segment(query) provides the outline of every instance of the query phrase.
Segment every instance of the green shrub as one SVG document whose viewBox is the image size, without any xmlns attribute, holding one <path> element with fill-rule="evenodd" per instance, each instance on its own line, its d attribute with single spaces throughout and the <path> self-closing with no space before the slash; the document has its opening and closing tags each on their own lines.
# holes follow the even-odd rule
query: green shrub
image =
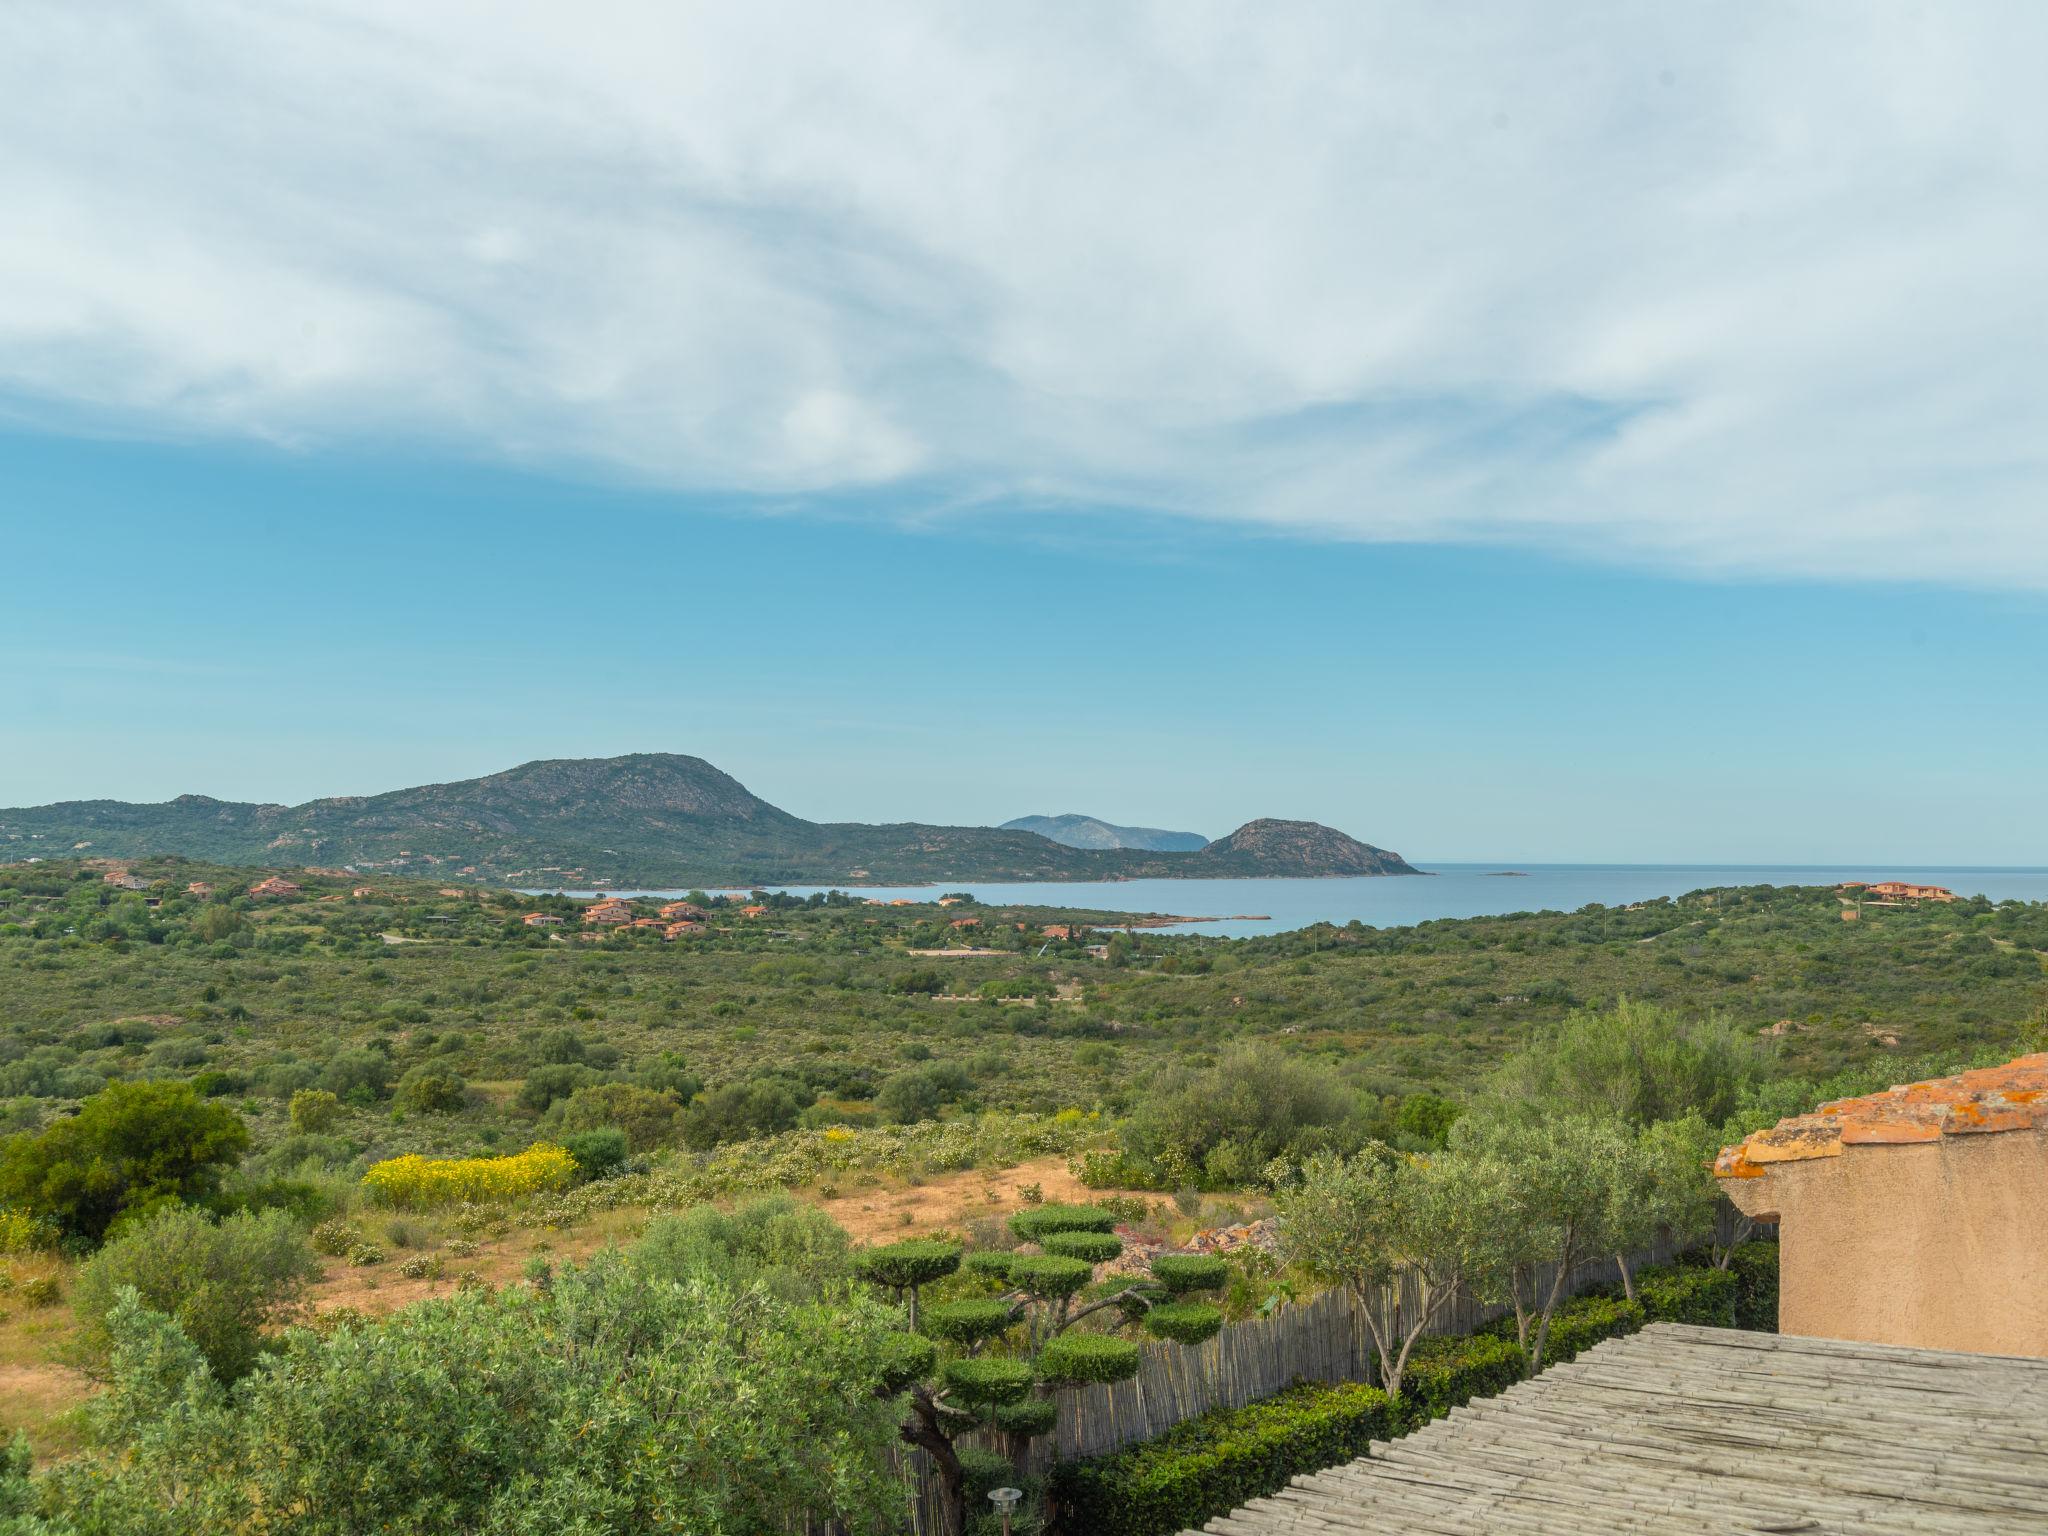
<svg viewBox="0 0 2048 1536">
<path fill-rule="evenodd" d="M 1094 1264 L 1104 1263 L 1119 1257 L 1123 1248 L 1122 1240 L 1113 1235 L 1091 1231 L 1064 1231 L 1048 1233 L 1040 1243 L 1046 1254 L 1079 1260 Z"/>
<path fill-rule="evenodd" d="M 313 1252 L 332 1257 L 343 1257 L 363 1240 L 361 1232 L 353 1223 L 337 1217 L 324 1220 L 312 1228 L 308 1239 Z"/>
<path fill-rule="evenodd" d="M 56 1274 L 46 1273 L 30 1277 L 19 1286 L 19 1294 L 23 1302 L 31 1308 L 38 1308 L 54 1305 L 61 1297 L 61 1282 Z"/>
<path fill-rule="evenodd" d="M 340 1114 L 340 1101 L 334 1093 L 322 1089 L 300 1088 L 292 1093 L 288 1109 L 289 1122 L 296 1135 L 319 1135 L 331 1130 Z"/>
<path fill-rule="evenodd" d="M 74 1308 L 81 1324 L 77 1346 L 84 1363 L 97 1372 L 105 1369 L 114 1343 L 107 1322 L 121 1293 L 131 1288 L 146 1308 L 174 1319 L 220 1381 L 231 1383 L 247 1373 L 256 1360 L 264 1329 L 295 1314 L 306 1284 L 319 1272 L 293 1221 L 282 1212 L 236 1213 L 217 1223 L 190 1207 L 173 1207 L 126 1226 L 80 1270 L 74 1289 Z"/>
<path fill-rule="evenodd" d="M 1039 1356 L 1038 1367 L 1040 1378 L 1051 1385 L 1066 1386 L 1127 1380 L 1137 1371 L 1141 1347 L 1134 1341 L 1106 1334 L 1077 1332 L 1059 1334 L 1046 1343 Z"/>
<path fill-rule="evenodd" d="M 1029 1394 L 1033 1383 L 1033 1372 L 1027 1363 L 1006 1358 L 968 1358 L 948 1360 L 941 1367 L 941 1377 L 951 1396 L 970 1410 L 981 1411 L 1020 1401 Z"/>
<path fill-rule="evenodd" d="M 578 1132 L 615 1127 L 624 1133 L 630 1150 L 638 1154 L 675 1145 L 679 1141 L 683 1103 L 673 1092 L 622 1082 L 606 1082 L 584 1086 L 548 1107 L 545 1123 L 550 1133 L 564 1138 Z"/>
<path fill-rule="evenodd" d="M 1525 1378 L 1527 1361 L 1512 1335 L 1484 1332 L 1469 1336 L 1425 1338 L 1416 1343 L 1402 1378 L 1402 1404 L 1410 1418 L 1421 1423 L 1436 1419 L 1476 1398 L 1491 1396 Z"/>
<path fill-rule="evenodd" d="M 1150 1267 L 1153 1275 L 1170 1293 L 1176 1296 L 1219 1289 L 1229 1280 L 1229 1264 L 1225 1259 L 1212 1255 L 1161 1255 L 1153 1260 Z"/>
<path fill-rule="evenodd" d="M 185 1082 L 142 1081 L 114 1084 L 87 1099 L 76 1116 L 59 1120 L 38 1134 L 17 1134 L 0 1147 L 0 1203 L 51 1222 L 66 1234 L 98 1242 L 117 1217 L 177 1201 L 197 1205 L 217 1193 L 224 1168 L 236 1162 L 249 1143 L 248 1128 L 232 1108 L 202 1098 Z"/>
<path fill-rule="evenodd" d="M 466 1085 L 461 1077 L 450 1068 L 422 1063 L 408 1070 L 400 1080 L 394 1094 L 394 1102 L 407 1112 L 430 1113 L 453 1113 L 463 1108 L 467 1093 Z"/>
<path fill-rule="evenodd" d="M 561 1144 L 576 1162 L 579 1180 L 584 1181 L 605 1177 L 618 1171 L 625 1163 L 628 1153 L 628 1140 L 625 1132 L 615 1126 L 575 1132 L 564 1137 Z"/>
<path fill-rule="evenodd" d="M 961 1250 L 957 1244 L 937 1239 L 914 1239 L 862 1251 L 854 1257 L 857 1271 L 870 1282 L 899 1290 L 925 1285 L 956 1271 L 961 1264 Z"/>
<path fill-rule="evenodd" d="M 743 1202 L 728 1213 L 709 1203 L 651 1221 L 630 1254 L 633 1264 L 645 1273 L 676 1280 L 717 1280 L 740 1290 L 760 1283 L 784 1301 L 814 1300 L 845 1279 L 853 1268 L 849 1236 L 821 1209 L 780 1191 Z"/>
<path fill-rule="evenodd" d="M 1294 1476 L 1327 1468 L 1364 1454 L 1370 1442 L 1397 1432 L 1400 1411 L 1381 1391 L 1359 1384 L 1303 1385 L 1237 1410 L 1219 1410 L 1182 1423 L 1159 1438 L 1101 1458 L 1057 1463 L 1050 1481 L 1068 1529 L 1094 1536 L 1172 1536 L 1248 1501 L 1275 1492 Z"/>
<path fill-rule="evenodd" d="M 984 1278 L 997 1281 L 1007 1281 L 1012 1263 L 1019 1256 L 1005 1251 L 989 1249 L 969 1252 L 964 1257 L 962 1266 L 968 1273 Z"/>
<path fill-rule="evenodd" d="M 936 1338 L 960 1345 L 972 1345 L 1007 1331 L 1013 1324 L 1011 1304 L 1000 1299 L 974 1298 L 930 1305 L 923 1309 L 920 1321 L 925 1332 Z"/>
<path fill-rule="evenodd" d="M 1735 1274 L 1709 1267 L 1675 1265 L 1646 1268 L 1636 1276 L 1636 1293 L 1648 1322 L 1678 1323 L 1712 1327 L 1732 1326 L 1738 1286 Z"/>
<path fill-rule="evenodd" d="M 1116 1221 L 1114 1214 L 1101 1206 L 1053 1203 L 1036 1206 L 1013 1214 L 1008 1221 L 1009 1228 L 1021 1241 L 1036 1242 L 1057 1232 L 1088 1232 L 1111 1233 Z"/>
<path fill-rule="evenodd" d="M 1146 1311 L 1142 1320 L 1145 1329 L 1156 1336 L 1185 1345 L 1199 1344 L 1216 1335 L 1222 1327 L 1223 1315 L 1217 1307 L 1201 1303 L 1172 1302 L 1153 1306 Z"/>
<path fill-rule="evenodd" d="M 1736 1327 L 1755 1331 L 1777 1332 L 1779 1316 L 1779 1244 L 1775 1241 L 1752 1241 L 1735 1246 L 1728 1269 L 1736 1278 L 1734 1313 Z"/>
<path fill-rule="evenodd" d="M 1602 1341 L 1638 1332 L 1645 1323 L 1645 1310 L 1641 1303 L 1614 1297 L 1593 1295 L 1579 1297 L 1560 1306 L 1553 1316 L 1542 1352 L 1542 1365 L 1545 1369 L 1568 1361 L 1584 1350 Z"/>
<path fill-rule="evenodd" d="M 1043 1254 L 1043 1256 L 1017 1256 L 1009 1264 L 1009 1281 L 1013 1286 L 1039 1298 L 1056 1298 L 1074 1295 L 1094 1278 L 1092 1266 L 1081 1260 Z"/>
</svg>

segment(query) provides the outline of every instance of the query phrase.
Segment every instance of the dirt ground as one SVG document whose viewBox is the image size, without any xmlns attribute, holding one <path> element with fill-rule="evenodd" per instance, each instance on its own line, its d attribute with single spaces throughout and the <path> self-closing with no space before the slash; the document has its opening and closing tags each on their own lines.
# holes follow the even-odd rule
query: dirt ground
<svg viewBox="0 0 2048 1536">
<path fill-rule="evenodd" d="M 1046 1201 L 1081 1203 L 1116 1191 L 1090 1191 L 1069 1173 L 1064 1157 L 1049 1157 L 1001 1171 L 974 1170 L 932 1177 L 920 1184 L 879 1187 L 817 1202 L 861 1244 L 888 1242 L 947 1230 L 960 1232 L 973 1217 L 1004 1217 L 1027 1204 L 1022 1191 L 1035 1184 Z M 1161 1196 L 1140 1193 L 1140 1198 L 1156 1202 Z"/>
</svg>

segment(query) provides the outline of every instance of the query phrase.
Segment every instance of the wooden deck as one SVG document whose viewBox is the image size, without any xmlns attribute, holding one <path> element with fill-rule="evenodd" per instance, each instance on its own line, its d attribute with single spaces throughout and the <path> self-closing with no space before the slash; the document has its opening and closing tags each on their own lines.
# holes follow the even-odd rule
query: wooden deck
<svg viewBox="0 0 2048 1536">
<path fill-rule="evenodd" d="M 1946 1352 L 1655 1324 L 1391 1443 L 1374 1443 L 1369 1457 L 1308 1477 L 1203 1527 L 1221 1536 L 1584 1536 L 1594 1533 L 1717 1533 L 1721 1536 L 1891 1536 L 1895 1533 L 2048 1533 L 2048 1360 Z"/>
</svg>

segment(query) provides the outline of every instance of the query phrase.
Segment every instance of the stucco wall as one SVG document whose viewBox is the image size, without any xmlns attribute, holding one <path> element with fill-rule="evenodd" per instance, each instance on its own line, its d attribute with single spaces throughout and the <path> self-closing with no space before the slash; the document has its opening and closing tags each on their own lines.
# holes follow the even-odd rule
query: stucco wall
<svg viewBox="0 0 2048 1536">
<path fill-rule="evenodd" d="M 1916 1145 L 1846 1145 L 1839 1154 L 1774 1164 L 1764 1176 L 1723 1183 L 1735 1203 L 1751 1215 L 1780 1214 L 1781 1268 L 1780 1330 L 1785 1333 L 1914 1346 L 2048 1357 L 2048 1130 L 1946 1136 Z"/>
</svg>

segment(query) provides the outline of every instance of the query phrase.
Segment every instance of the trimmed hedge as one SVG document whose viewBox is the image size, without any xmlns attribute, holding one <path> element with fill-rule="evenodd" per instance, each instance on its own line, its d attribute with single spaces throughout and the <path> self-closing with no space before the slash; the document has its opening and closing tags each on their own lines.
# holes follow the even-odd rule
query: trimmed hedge
<svg viewBox="0 0 2048 1536">
<path fill-rule="evenodd" d="M 1098 1536 L 1170 1536 L 1284 1486 L 1290 1478 L 1364 1455 L 1370 1442 L 1399 1432 L 1401 1408 L 1376 1389 L 1360 1384 L 1304 1384 L 1237 1410 L 1215 1411 L 1187 1421 L 1158 1438 L 1105 1457 L 1056 1463 L 1050 1478 L 1063 1530 Z"/>
<path fill-rule="evenodd" d="M 1402 1381 L 1401 1401 L 1409 1420 L 1417 1425 L 1438 1418 L 1475 1398 L 1495 1395 L 1525 1378 L 1526 1359 L 1513 1337 L 1483 1332 L 1468 1336 L 1442 1336 L 1419 1340 L 1411 1353 Z"/>
<path fill-rule="evenodd" d="M 1680 1265 L 1647 1267 L 1636 1276 L 1637 1297 L 1648 1321 L 1690 1324 L 1711 1327 L 1733 1326 L 1738 1287 L 1736 1276 L 1729 1271 Z"/>
</svg>

